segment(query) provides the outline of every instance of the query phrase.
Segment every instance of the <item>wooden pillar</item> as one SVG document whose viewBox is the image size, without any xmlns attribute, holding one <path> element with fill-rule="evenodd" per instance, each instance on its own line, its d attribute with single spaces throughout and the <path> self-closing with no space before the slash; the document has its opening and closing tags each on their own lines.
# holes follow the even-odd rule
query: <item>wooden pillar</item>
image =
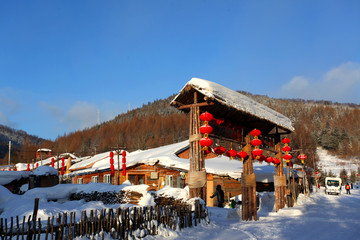
<svg viewBox="0 0 360 240">
<path fill-rule="evenodd" d="M 246 145 L 244 146 L 243 150 L 247 152 L 249 157 L 246 160 L 245 158 L 243 163 L 242 184 L 242 220 L 257 220 L 257 216 L 256 195 L 256 179 L 255 174 L 253 170 L 253 163 L 251 141 L 251 137 L 249 132 L 245 138 Z"/>
<path fill-rule="evenodd" d="M 190 106 L 190 128 L 189 132 L 190 152 L 189 156 L 190 160 L 190 167 L 189 174 L 191 177 L 189 177 L 189 188 L 190 198 L 199 197 L 206 201 L 206 179 L 205 168 L 204 155 L 201 149 L 201 145 L 200 145 L 199 141 L 202 137 L 200 133 L 200 112 L 199 107 L 200 106 L 196 105 L 197 101 L 197 92 L 194 92 L 194 106 Z M 197 180 L 202 172 L 204 173 L 204 183 L 200 182 L 203 180 Z M 193 177 L 195 175 L 198 177 Z M 202 187 L 198 186 L 202 185 Z"/>
<path fill-rule="evenodd" d="M 280 162 L 275 168 L 274 184 L 275 190 L 275 201 L 276 211 L 285 207 L 285 203 L 286 185 L 286 178 L 284 174 L 283 165 L 281 146 L 280 135 L 277 135 L 275 139 L 275 151 L 277 152 L 276 156 L 280 161 Z"/>
</svg>

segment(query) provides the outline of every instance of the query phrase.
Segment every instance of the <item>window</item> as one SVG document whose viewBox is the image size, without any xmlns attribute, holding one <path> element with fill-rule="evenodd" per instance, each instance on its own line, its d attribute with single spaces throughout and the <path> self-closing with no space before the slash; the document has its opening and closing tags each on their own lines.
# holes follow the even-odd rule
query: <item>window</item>
<svg viewBox="0 0 360 240">
<path fill-rule="evenodd" d="M 77 181 L 78 184 L 83 184 L 83 178 L 78 178 Z"/>
<path fill-rule="evenodd" d="M 104 183 L 110 183 L 111 185 L 111 174 L 104 174 Z"/>
<path fill-rule="evenodd" d="M 145 184 L 145 175 L 130 175 L 129 173 L 128 178 L 129 180 L 132 184 L 133 185 Z"/>
<path fill-rule="evenodd" d="M 98 176 L 92 176 L 91 180 L 92 179 L 91 181 L 94 183 L 98 183 Z"/>
<path fill-rule="evenodd" d="M 173 187 L 173 176 L 171 175 L 167 175 L 166 178 L 166 185 L 167 185 L 171 187 Z"/>
</svg>

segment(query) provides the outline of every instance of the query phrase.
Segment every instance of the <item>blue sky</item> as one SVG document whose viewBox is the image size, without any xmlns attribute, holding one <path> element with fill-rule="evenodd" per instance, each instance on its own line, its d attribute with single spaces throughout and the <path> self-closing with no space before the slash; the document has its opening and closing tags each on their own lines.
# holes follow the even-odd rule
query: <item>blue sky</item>
<svg viewBox="0 0 360 240">
<path fill-rule="evenodd" d="M 207 79 L 232 89 L 279 98 L 298 98 L 341 102 L 360 103 L 360 1 L 305 1 L 222 1 L 196 0 L 182 1 L 164 0 L 94 1 L 90 0 L 20 1 L 1 1 L 0 6 L 0 46 L 0 124 L 23 130 L 34 135 L 52 140 L 61 135 L 95 125 L 100 115 L 100 122 L 107 121 L 122 113 L 157 99 L 165 98 L 179 91 L 192 77 Z"/>
</svg>

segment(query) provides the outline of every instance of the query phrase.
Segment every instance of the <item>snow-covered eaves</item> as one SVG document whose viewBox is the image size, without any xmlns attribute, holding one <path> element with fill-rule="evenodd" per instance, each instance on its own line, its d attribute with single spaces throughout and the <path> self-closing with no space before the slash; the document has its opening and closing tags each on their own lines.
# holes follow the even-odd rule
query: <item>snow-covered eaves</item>
<svg viewBox="0 0 360 240">
<path fill-rule="evenodd" d="M 182 105 L 190 104 L 193 97 L 192 91 L 197 91 L 216 104 L 227 107 L 225 109 L 230 109 L 235 112 L 241 112 L 244 116 L 244 114 L 253 118 L 265 121 L 270 125 L 267 129 L 269 131 L 269 127 L 278 127 L 287 132 L 295 131 L 290 119 L 279 113 L 263 105 L 240 93 L 213 82 L 197 78 L 192 78 L 183 88 L 177 96 L 169 103 L 174 106 L 179 107 Z M 224 114 L 228 114 L 229 110 L 225 112 L 224 108 L 214 113 L 219 115 Z M 216 106 L 202 107 L 207 110 L 207 108 L 216 110 Z M 203 101 L 205 100 L 201 99 L 199 100 Z"/>
<path fill-rule="evenodd" d="M 188 140 L 181 142 L 147 150 L 138 150 L 127 154 L 126 159 L 126 167 L 128 168 L 140 164 L 153 165 L 157 164 L 163 167 L 180 171 L 188 172 L 190 167 L 190 163 L 189 159 L 184 159 L 177 156 L 179 150 L 187 148 L 189 144 Z M 226 156 L 220 156 L 210 159 L 206 159 L 205 164 L 206 172 L 220 176 L 238 179 L 242 177 L 243 166 L 242 162 L 237 160 L 232 160 Z M 98 154 L 88 159 L 73 165 L 70 169 L 73 170 L 68 176 L 81 175 L 104 171 L 110 171 L 110 155 L 108 151 L 104 153 Z M 273 176 L 275 173 L 275 167 L 264 163 L 254 162 L 254 171 L 256 175 L 256 180 L 259 182 L 273 182 Z M 114 156 L 114 166 L 116 172 L 118 169 L 117 156 Z M 122 160 L 120 156 L 120 171 L 122 168 Z"/>
</svg>

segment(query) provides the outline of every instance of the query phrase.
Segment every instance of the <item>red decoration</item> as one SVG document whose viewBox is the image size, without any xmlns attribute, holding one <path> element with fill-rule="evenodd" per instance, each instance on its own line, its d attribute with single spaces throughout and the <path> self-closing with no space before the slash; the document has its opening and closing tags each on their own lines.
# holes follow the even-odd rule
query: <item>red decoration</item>
<svg viewBox="0 0 360 240">
<path fill-rule="evenodd" d="M 51 165 L 54 169 L 54 158 L 51 158 Z"/>
<path fill-rule="evenodd" d="M 343 176 L 346 178 L 347 178 L 347 176 Z"/>
<path fill-rule="evenodd" d="M 271 163 L 275 162 L 274 161 L 274 160 L 271 156 L 266 158 L 266 162 Z"/>
<path fill-rule="evenodd" d="M 110 158 L 113 158 L 114 154 L 111 150 L 110 154 Z"/>
<path fill-rule="evenodd" d="M 221 155 L 226 152 L 226 149 L 225 148 L 221 146 L 218 146 L 214 148 L 214 152 L 219 155 Z"/>
<path fill-rule="evenodd" d="M 201 138 L 199 142 L 201 146 L 207 147 L 206 148 L 212 145 L 213 143 L 213 142 L 210 138 L 204 137 L 205 138 Z M 206 150 L 205 148 L 203 149 Z"/>
<path fill-rule="evenodd" d="M 111 176 L 114 177 L 115 173 L 114 165 L 112 165 L 110 166 L 111 172 Z"/>
<path fill-rule="evenodd" d="M 40 167 L 39 166 L 39 163 L 36 163 L 36 168 Z"/>
<path fill-rule="evenodd" d="M 30 164 L 27 164 L 27 171 L 30 171 Z"/>
<path fill-rule="evenodd" d="M 290 143 L 290 139 L 289 138 L 285 138 L 280 141 L 285 144 L 286 144 Z"/>
<path fill-rule="evenodd" d="M 260 155 L 259 159 L 257 160 L 262 161 L 266 161 L 266 157 L 264 155 Z"/>
<path fill-rule="evenodd" d="M 17 171 L 17 168 L 15 167 L 14 171 Z"/>
<path fill-rule="evenodd" d="M 280 162 L 280 160 L 276 158 L 272 159 L 275 161 L 273 161 L 275 165 L 279 164 Z"/>
<path fill-rule="evenodd" d="M 213 130 L 213 129 L 210 125 L 206 124 L 202 126 L 201 125 L 200 130 L 199 128 L 201 134 L 210 134 Z"/>
<path fill-rule="evenodd" d="M 254 149 L 252 152 L 256 159 L 259 159 L 262 154 L 263 154 L 263 150 L 261 149 Z"/>
<path fill-rule="evenodd" d="M 261 133 L 261 131 L 257 129 L 255 129 L 251 131 L 250 134 L 255 137 L 255 136 L 259 136 Z"/>
<path fill-rule="evenodd" d="M 124 150 L 122 153 L 123 158 L 122 159 L 122 175 L 125 176 L 126 176 L 126 153 Z"/>
<path fill-rule="evenodd" d="M 281 149 L 285 152 L 287 152 L 291 151 L 291 147 L 289 146 L 285 146 Z"/>
<path fill-rule="evenodd" d="M 232 160 L 237 154 L 236 150 L 232 149 L 231 149 L 227 151 L 227 156 L 229 156 Z"/>
<path fill-rule="evenodd" d="M 242 160 L 248 156 L 247 152 L 243 151 L 241 151 L 237 153 L 238 157 L 242 159 Z"/>
<path fill-rule="evenodd" d="M 292 158 L 292 155 L 290 154 L 286 154 L 282 157 L 288 161 Z"/>
<path fill-rule="evenodd" d="M 208 112 L 205 112 L 200 115 L 200 120 L 206 122 L 208 122 L 212 120 L 213 119 L 213 115 L 212 114 Z"/>
<path fill-rule="evenodd" d="M 126 176 L 126 164 L 123 163 L 122 166 L 122 175 L 125 176 Z"/>
<path fill-rule="evenodd" d="M 257 139 L 253 139 L 251 142 L 252 145 L 255 146 L 259 146 L 263 143 L 262 142 L 260 139 L 256 138 Z"/>
<path fill-rule="evenodd" d="M 301 160 L 301 164 L 304 164 L 304 160 L 308 159 L 306 158 L 308 157 L 304 154 L 300 154 L 298 157 L 299 160 Z"/>
<path fill-rule="evenodd" d="M 63 156 L 62 158 L 62 162 L 61 175 L 64 175 L 64 169 L 65 161 Z"/>
</svg>

